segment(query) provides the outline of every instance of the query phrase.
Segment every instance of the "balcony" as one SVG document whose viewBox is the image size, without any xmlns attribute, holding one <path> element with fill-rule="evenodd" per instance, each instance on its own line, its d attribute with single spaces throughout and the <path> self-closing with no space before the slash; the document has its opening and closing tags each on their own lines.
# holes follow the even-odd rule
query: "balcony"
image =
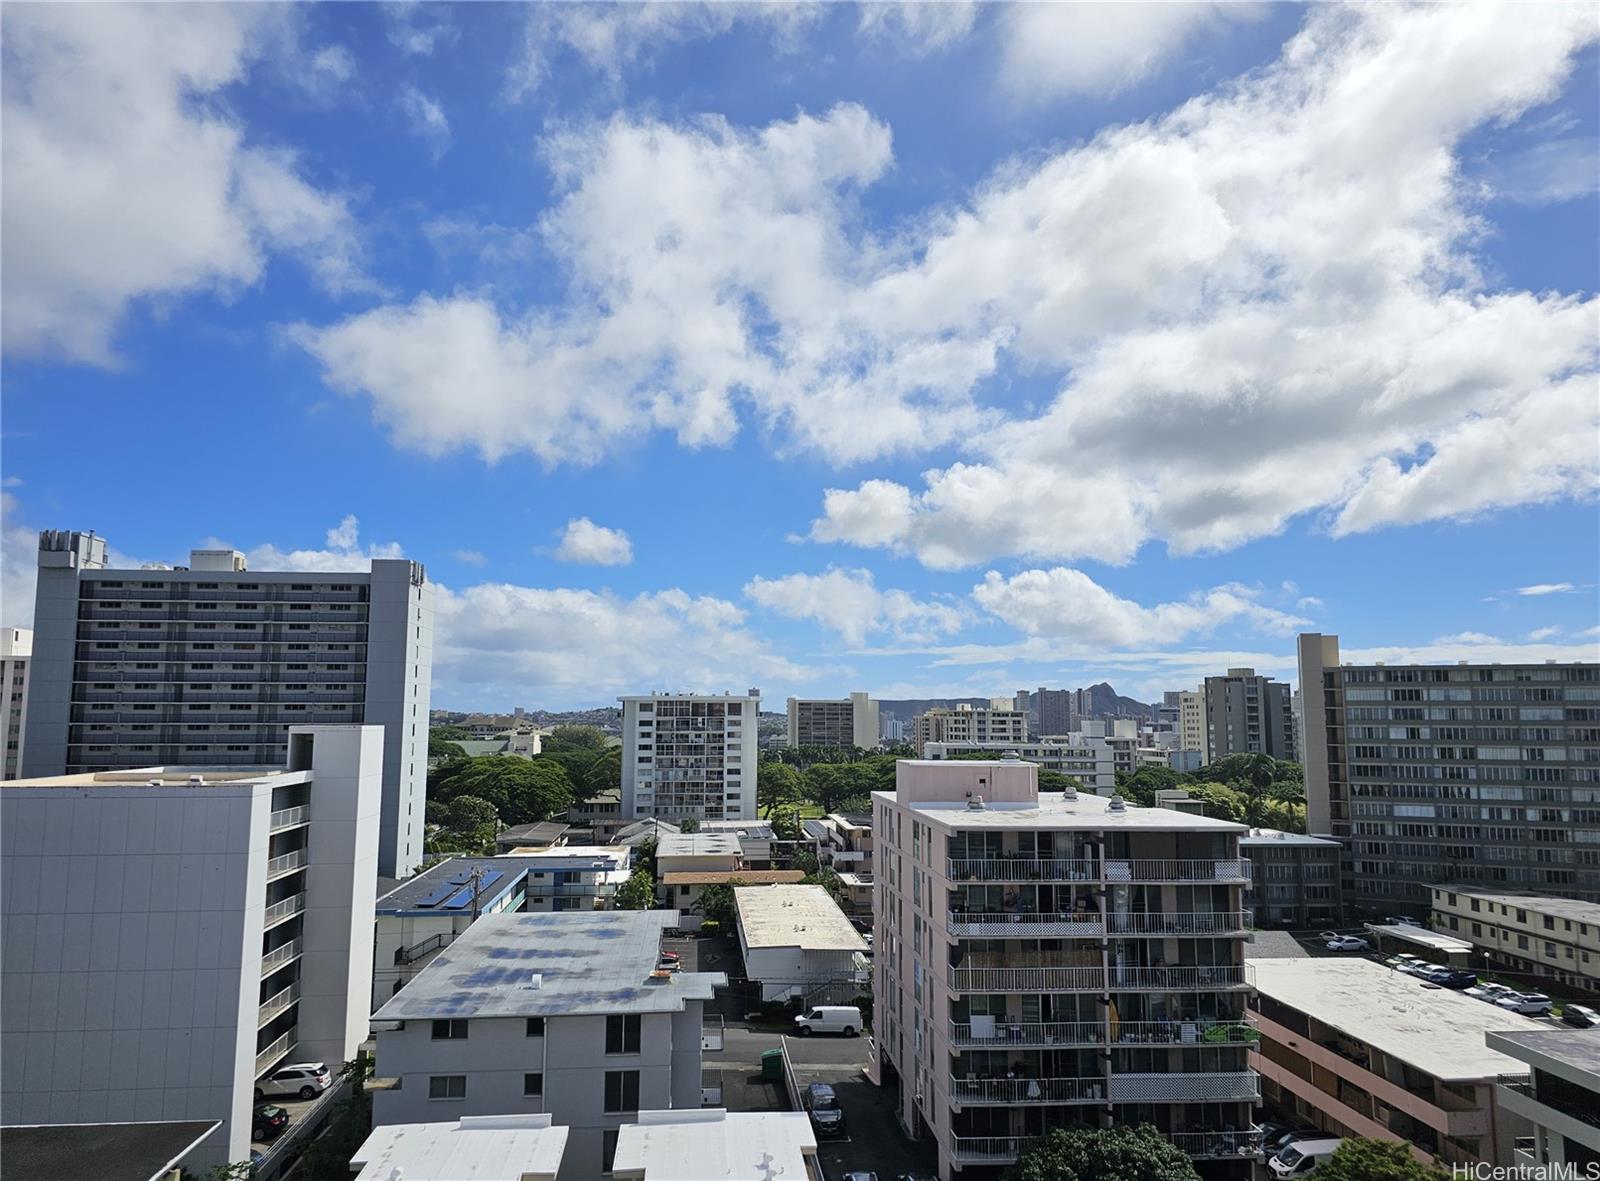
<svg viewBox="0 0 1600 1181">
<path fill-rule="evenodd" d="M 1113 1075 L 1110 1081 L 1110 1098 L 1116 1102 L 1200 1102 L 1230 1100 L 1253 1101 L 1259 1098 L 1259 1079 L 1253 1071 L 1238 1072 L 1198 1072 Z"/>
<path fill-rule="evenodd" d="M 1013 967 L 953 967 L 948 970 L 949 988 L 955 992 L 1105 992 L 1105 973 L 1101 967 L 1075 966 L 1017 966 Z"/>
<path fill-rule="evenodd" d="M 997 1048 L 1043 1046 L 1095 1046 L 1105 1043 L 1107 1032 L 1103 1024 L 1082 1022 L 1040 1023 L 1009 1022 L 998 1020 L 975 1033 L 973 1023 L 951 1022 L 949 1026 L 951 1047 L 970 1048 Z"/>
<path fill-rule="evenodd" d="M 993 1164 L 997 1165 L 1014 1164 L 1018 1159 L 1022 1137 L 970 1137 L 950 1136 L 947 1143 L 952 1162 L 963 1164 Z"/>
<path fill-rule="evenodd" d="M 1109 882 L 1182 882 L 1247 884 L 1249 877 L 1249 862 L 1245 859 L 1221 860 L 1178 860 L 1139 859 L 1117 861 L 1107 860 L 1105 868 L 1105 880 Z"/>
<path fill-rule="evenodd" d="M 1099 937 L 1105 933 L 1104 919 L 1098 914 L 1091 912 L 1011 912 L 997 913 L 952 911 L 947 915 L 947 932 L 958 937 L 1001 938 L 1042 938 Z"/>
<path fill-rule="evenodd" d="M 1137 991 L 1247 989 L 1253 987 L 1247 965 L 1219 965 L 1213 966 L 1113 967 L 1111 973 L 1111 987 L 1115 990 Z"/>
<path fill-rule="evenodd" d="M 264 914 L 264 929 L 269 929 L 282 923 L 305 910 L 305 894 L 298 893 L 266 907 Z"/>
<path fill-rule="evenodd" d="M 258 1030 L 298 1001 L 300 994 L 299 984 L 297 982 L 290 985 L 260 1005 L 258 1011 Z"/>
<path fill-rule="evenodd" d="M 302 945 L 300 939 L 294 939 L 272 950 L 264 955 L 261 964 L 261 976 L 266 977 L 284 965 L 299 957 L 302 952 Z"/>
<path fill-rule="evenodd" d="M 1085 859 L 1034 859 L 1018 857 L 1008 857 L 996 859 L 947 859 L 947 876 L 952 881 L 1017 882 L 1038 881 L 1055 882 L 1070 881 L 1094 881 L 1098 875 L 1097 862 Z"/>
<path fill-rule="evenodd" d="M 285 1059 L 296 1045 L 297 1027 L 292 1027 L 256 1055 L 255 1071 L 257 1079 Z"/>
<path fill-rule="evenodd" d="M 1262 1150 L 1260 1130 L 1252 1129 L 1243 1132 L 1229 1131 L 1180 1132 L 1165 1133 L 1166 1138 L 1193 1159 L 1218 1159 L 1259 1156 Z"/>
<path fill-rule="evenodd" d="M 1259 1040 L 1259 1033 L 1241 1020 L 1218 1020 L 1197 1018 L 1192 1020 L 1140 1022 L 1121 1021 L 1113 1025 L 1112 1045 L 1255 1045 Z"/>
<path fill-rule="evenodd" d="M 1112 933 L 1161 936 L 1176 935 L 1242 935 L 1246 929 L 1247 912 L 1235 912 L 1114 913 L 1109 916 L 1109 928 Z"/>
<path fill-rule="evenodd" d="M 309 806 L 297 806 L 276 811 L 271 814 L 270 818 L 269 833 L 274 834 L 309 823 Z"/>
<path fill-rule="evenodd" d="M 1594 1128 L 1600 1128 L 1600 1114 L 1570 1093 L 1572 1087 L 1562 1087 L 1559 1080 L 1555 1080 L 1542 1091 L 1536 1090 L 1531 1074 L 1501 1075 L 1496 1079 L 1499 1087 L 1531 1100 L 1533 1104 L 1517 1103 L 1509 1109 L 1533 1119 L 1536 1114 L 1543 1115 L 1539 1108 L 1562 1115 Z"/>
<path fill-rule="evenodd" d="M 303 868 L 308 860 L 306 850 L 300 849 L 269 859 L 267 863 L 267 881 L 271 882 Z"/>
<path fill-rule="evenodd" d="M 960 1079 L 950 1076 L 950 1101 L 956 1106 L 1081 1103 L 1105 1102 L 1106 1082 L 1102 1077 L 1063 1078 Z"/>
</svg>

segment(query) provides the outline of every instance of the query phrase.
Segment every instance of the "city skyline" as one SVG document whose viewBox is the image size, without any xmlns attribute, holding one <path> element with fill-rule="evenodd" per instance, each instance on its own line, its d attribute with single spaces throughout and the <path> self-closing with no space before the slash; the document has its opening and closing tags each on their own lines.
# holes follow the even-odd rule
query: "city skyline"
<svg viewBox="0 0 1600 1181">
<path fill-rule="evenodd" d="M 410 557 L 438 588 L 433 705 L 443 709 L 578 708 L 653 690 L 760 691 L 770 708 L 788 697 L 985 697 L 1104 681 L 1144 701 L 1239 666 L 1294 682 L 1296 632 L 1338 633 L 1351 662 L 1596 660 L 1595 286 L 1595 182 L 1600 103 L 1594 23 L 1580 9 L 1127 7 L 1102 28 L 1082 9 L 1044 7 L 462 8 L 115 8 L 100 22 L 67 5 L 6 9 L 4 574 L 0 627 L 31 627 L 38 529 L 97 530 L 118 566 L 185 562 L 190 547 L 236 546 L 256 571 L 367 569 L 373 558 Z"/>
</svg>

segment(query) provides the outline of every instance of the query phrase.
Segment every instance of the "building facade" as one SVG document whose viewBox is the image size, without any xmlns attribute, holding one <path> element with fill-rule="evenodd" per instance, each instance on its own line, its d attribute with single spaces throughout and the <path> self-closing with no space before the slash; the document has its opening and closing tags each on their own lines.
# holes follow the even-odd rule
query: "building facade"
<svg viewBox="0 0 1600 1181">
<path fill-rule="evenodd" d="M 5 744 L 3 764 L 0 768 L 0 779 L 16 779 L 22 765 L 22 754 L 26 730 L 28 695 L 32 649 L 32 631 L 27 629 L 0 628 L 0 707 L 3 711 Z"/>
<path fill-rule="evenodd" d="M 366 1040 L 373 953 L 371 924 L 382 791 L 382 728 L 374 726 L 304 726 L 290 730 L 288 769 L 156 767 L 13 781 L 0 786 L 0 830 L 12 886 L 3 893 L 3 1066 L 0 1070 L 0 1118 L 7 1125 L 224 1118 L 222 1127 L 203 1149 L 207 1166 L 249 1156 L 254 1082 L 286 1061 L 343 1062 Z"/>
<path fill-rule="evenodd" d="M 1201 756 L 1201 765 L 1211 762 L 1207 739 L 1205 701 L 1204 693 L 1199 690 L 1179 692 L 1179 747 L 1184 750 L 1199 752 Z"/>
<path fill-rule="evenodd" d="M 1529 1068 L 1523 1075 L 1502 1075 L 1497 1100 L 1503 1108 L 1529 1121 L 1533 1133 L 1514 1148 L 1513 1163 L 1533 1176 L 1600 1176 L 1600 1068 L 1600 1030 L 1546 1030 L 1531 1032 L 1490 1032 L 1485 1035 L 1486 1044 Z"/>
<path fill-rule="evenodd" d="M 1337 925 L 1342 917 L 1340 860 L 1341 848 L 1337 841 L 1265 828 L 1252 828 L 1240 842 L 1242 854 L 1248 858 L 1251 880 L 1244 899 L 1257 927 L 1287 927 L 1300 930 Z"/>
<path fill-rule="evenodd" d="M 1600 993 L 1600 904 L 1557 897 L 1489 890 L 1471 884 L 1433 886 L 1430 926 L 1465 940 L 1490 963 L 1523 974 L 1548 977 L 1570 988 Z"/>
<path fill-rule="evenodd" d="M 1018 745 L 1027 742 L 1028 714 L 1014 709 L 976 708 L 963 702 L 952 709 L 942 708 L 931 709 L 916 716 L 913 723 L 911 741 L 918 753 L 929 743 L 976 745 L 982 747 L 998 744 Z"/>
<path fill-rule="evenodd" d="M 787 699 L 788 746 L 796 748 L 805 746 L 872 749 L 878 746 L 880 739 L 878 703 L 863 692 L 855 692 L 842 699 Z"/>
<path fill-rule="evenodd" d="M 743 696 L 676 694 L 622 697 L 623 729 L 621 815 L 627 819 L 654 816 L 669 818 L 756 819 L 759 691 L 753 689 Z"/>
<path fill-rule="evenodd" d="M 164 764 L 281 766 L 288 726 L 313 723 L 372 724 L 384 727 L 384 774 L 378 868 L 385 876 L 406 877 L 422 862 L 433 621 L 433 591 L 420 564 L 405 560 L 373 560 L 368 572 L 251 572 L 235 551 L 193 550 L 189 568 L 121 570 L 106 568 L 106 541 L 91 534 L 46 530 L 40 537 L 32 680 L 22 774 L 33 777 Z"/>
<path fill-rule="evenodd" d="M 862 957 L 869 947 L 826 890 L 814 884 L 772 884 L 734 888 L 738 935 L 747 978 L 760 984 L 763 1003 L 797 998 L 806 1004 L 851 1004 L 867 986 Z"/>
<path fill-rule="evenodd" d="M 1224 676 L 1206 677 L 1203 686 L 1207 763 L 1236 754 L 1264 753 L 1276 758 L 1297 761 L 1299 757 L 1295 742 L 1295 730 L 1288 685 L 1258 674 L 1252 668 L 1233 668 Z"/>
<path fill-rule="evenodd" d="M 1305 775 L 1309 831 L 1345 843 L 1343 894 L 1348 906 L 1424 917 L 1432 904 L 1431 885 L 1458 882 L 1600 901 L 1600 664 L 1473 665 L 1341 665 L 1337 636 L 1310 633 L 1299 636 L 1299 665 L 1306 740 Z"/>
<path fill-rule="evenodd" d="M 1035 720 L 1034 732 L 1040 736 L 1053 736 L 1071 734 L 1077 729 L 1078 715 L 1075 707 L 1075 693 L 1070 690 L 1052 690 L 1041 687 L 1035 691 L 1031 704 Z"/>
<path fill-rule="evenodd" d="M 875 941 L 875 1046 L 880 1072 L 900 1075 L 900 1120 L 912 1137 L 936 1141 L 942 1181 L 958 1170 L 1013 1164 L 1025 1139 L 1056 1127 L 1153 1123 L 1209 1173 L 1247 1176 L 1257 1083 L 1247 1061 L 1244 885 L 1247 873 L 1237 845 L 1245 826 L 1079 793 L 1040 795 L 1034 764 L 1004 759 L 990 762 L 901 761 L 894 793 L 874 793 L 876 854 Z"/>
<path fill-rule="evenodd" d="M 930 760 L 946 760 L 974 754 L 986 754 L 996 758 L 1010 751 L 1046 770 L 1076 778 L 1083 787 L 1098 794 L 1109 794 L 1115 790 L 1114 752 L 1110 743 L 1100 736 L 1073 734 L 1036 742 L 1018 743 L 928 743 L 923 746 L 923 758 Z"/>
<path fill-rule="evenodd" d="M 643 1110 L 700 1110 L 703 1007 L 726 978 L 722 973 L 673 972 L 658 968 L 662 928 L 677 924 L 677 912 L 653 910 L 560 914 L 499 914 L 477 921 L 373 1015 L 377 1037 L 373 1126 L 434 1122 L 466 1116 L 550 1114 L 555 1124 L 569 1129 L 560 1177 L 587 1180 L 610 1170 L 620 1127 Z"/>
</svg>

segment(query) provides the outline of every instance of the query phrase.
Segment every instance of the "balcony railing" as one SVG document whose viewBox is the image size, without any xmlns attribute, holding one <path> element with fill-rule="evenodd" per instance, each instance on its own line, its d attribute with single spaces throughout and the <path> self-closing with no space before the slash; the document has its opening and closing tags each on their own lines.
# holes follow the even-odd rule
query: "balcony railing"
<svg viewBox="0 0 1600 1181">
<path fill-rule="evenodd" d="M 1097 912 L 1014 912 L 992 913 L 952 911 L 947 915 L 947 931 L 956 936 L 992 938 L 1018 938 L 1097 937 L 1105 934 L 1105 922 Z"/>
<path fill-rule="evenodd" d="M 1102 1077 L 1070 1078 L 960 1079 L 952 1076 L 950 1080 L 950 1099 L 955 1105 L 1082 1103 L 1104 1102 L 1106 1093 L 1105 1081 Z"/>
<path fill-rule="evenodd" d="M 972 1022 L 950 1022 L 950 1038 L 952 1046 L 967 1048 L 1058 1045 L 1067 1046 L 1090 1046 L 1104 1044 L 1107 1034 L 1106 1026 L 1099 1023 L 1072 1022 L 1046 1023 L 1008 1022 L 1001 1020 L 984 1027 L 985 1032 L 975 1032 Z"/>
<path fill-rule="evenodd" d="M 287 829 L 303 825 L 309 822 L 309 807 L 304 805 L 279 810 L 271 813 L 269 831 L 274 834 Z"/>
<path fill-rule="evenodd" d="M 1021 1137 L 969 1137 L 951 1136 L 948 1141 L 949 1150 L 952 1161 L 963 1164 L 1011 1164 L 1017 1161 L 1022 1141 Z"/>
<path fill-rule="evenodd" d="M 398 951 L 396 958 L 397 964 L 408 965 L 428 954 L 446 946 L 450 939 L 450 934 L 443 932 L 439 932 Z"/>
<path fill-rule="evenodd" d="M 1259 1096 L 1259 1077 L 1252 1071 L 1238 1072 L 1197 1072 L 1112 1075 L 1110 1082 L 1110 1098 L 1117 1102 L 1196 1102 L 1226 1100 L 1256 1100 Z"/>
<path fill-rule="evenodd" d="M 258 1028 L 263 1026 L 298 1001 L 300 994 L 298 981 L 282 990 L 261 1004 L 258 1010 Z"/>
<path fill-rule="evenodd" d="M 259 1053 L 256 1058 L 255 1071 L 258 1078 L 287 1057 L 296 1043 L 297 1027 L 292 1027 Z"/>
<path fill-rule="evenodd" d="M 1109 930 L 1118 934 L 1177 935 L 1190 934 L 1243 934 L 1246 929 L 1246 912 L 1114 913 L 1108 916 Z"/>
<path fill-rule="evenodd" d="M 302 912 L 305 907 L 305 894 L 298 893 L 266 907 L 264 914 L 264 927 L 272 927 Z"/>
<path fill-rule="evenodd" d="M 1548 1087 L 1544 1093 L 1536 1091 L 1531 1074 L 1501 1075 L 1496 1078 L 1499 1086 L 1512 1090 L 1537 1101 L 1541 1105 L 1591 1126 L 1600 1127 L 1600 1114 L 1587 1106 L 1574 1103 L 1556 1087 Z"/>
<path fill-rule="evenodd" d="M 1252 987 L 1248 966 L 1231 966 L 1113 967 L 1111 971 L 1111 988 L 1115 990 L 1147 991 L 1152 990 L 1195 990 Z"/>
<path fill-rule="evenodd" d="M 293 939 L 267 953 L 263 957 L 261 965 L 261 976 L 265 977 L 299 956 L 302 950 L 302 945 L 300 939 Z"/>
<path fill-rule="evenodd" d="M 947 859 L 947 875 L 953 881 L 1023 882 L 1028 881 L 1094 881 L 1099 874 L 1096 861 L 1084 859 L 1040 859 L 1017 857 L 1005 857 L 996 859 Z"/>
<path fill-rule="evenodd" d="M 1262 1148 L 1262 1137 L 1259 1130 L 1252 1129 L 1245 1131 L 1166 1132 L 1166 1138 L 1192 1158 L 1208 1159 L 1258 1156 Z"/>
<path fill-rule="evenodd" d="M 1183 860 L 1135 859 L 1131 860 L 1107 860 L 1105 867 L 1105 880 L 1112 882 L 1248 882 L 1249 862 L 1245 859 L 1215 860 Z"/>
<path fill-rule="evenodd" d="M 1101 992 L 1105 990 L 1105 972 L 1099 967 L 1019 967 L 1002 968 L 974 967 L 967 968 L 953 967 L 949 969 L 949 987 L 956 992 L 1042 992 L 1057 991 Z"/>
<path fill-rule="evenodd" d="M 307 855 L 305 849 L 300 849 L 269 859 L 267 865 L 267 881 L 272 881 L 303 868 L 307 861 Z"/>
<path fill-rule="evenodd" d="M 1259 1033 L 1240 1019 L 1196 1019 L 1183 1021 L 1116 1022 L 1112 1044 L 1119 1045 L 1251 1045 L 1259 1041 Z"/>
</svg>

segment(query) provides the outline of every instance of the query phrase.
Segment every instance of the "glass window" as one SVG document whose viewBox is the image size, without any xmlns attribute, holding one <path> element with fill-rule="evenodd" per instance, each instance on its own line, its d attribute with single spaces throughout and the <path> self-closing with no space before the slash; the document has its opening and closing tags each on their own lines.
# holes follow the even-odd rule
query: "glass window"
<svg viewBox="0 0 1600 1181">
<path fill-rule="evenodd" d="M 466 1075 L 452 1075 L 448 1076 L 429 1076 L 429 1098 L 435 1100 L 447 1100 L 464 1099 L 466 1095 Z"/>
<path fill-rule="evenodd" d="M 526 1019 L 525 1037 L 543 1037 L 545 1033 L 545 1019 L 542 1017 L 531 1017 Z"/>
<path fill-rule="evenodd" d="M 462 1019 L 434 1020 L 432 1024 L 432 1040 L 455 1040 L 466 1039 L 468 1035 L 467 1026 L 467 1021 Z"/>
<path fill-rule="evenodd" d="M 637 1015 L 615 1015 L 607 1017 L 606 1032 L 606 1054 L 638 1053 L 640 1049 L 641 1016 Z"/>
<path fill-rule="evenodd" d="M 529 1097 L 536 1096 L 542 1096 L 543 1089 L 542 1078 L 542 1073 L 524 1073 L 524 1095 Z"/>
<path fill-rule="evenodd" d="M 639 1087 L 640 1071 L 605 1071 L 605 1113 L 636 1112 L 639 1107 Z"/>
</svg>

